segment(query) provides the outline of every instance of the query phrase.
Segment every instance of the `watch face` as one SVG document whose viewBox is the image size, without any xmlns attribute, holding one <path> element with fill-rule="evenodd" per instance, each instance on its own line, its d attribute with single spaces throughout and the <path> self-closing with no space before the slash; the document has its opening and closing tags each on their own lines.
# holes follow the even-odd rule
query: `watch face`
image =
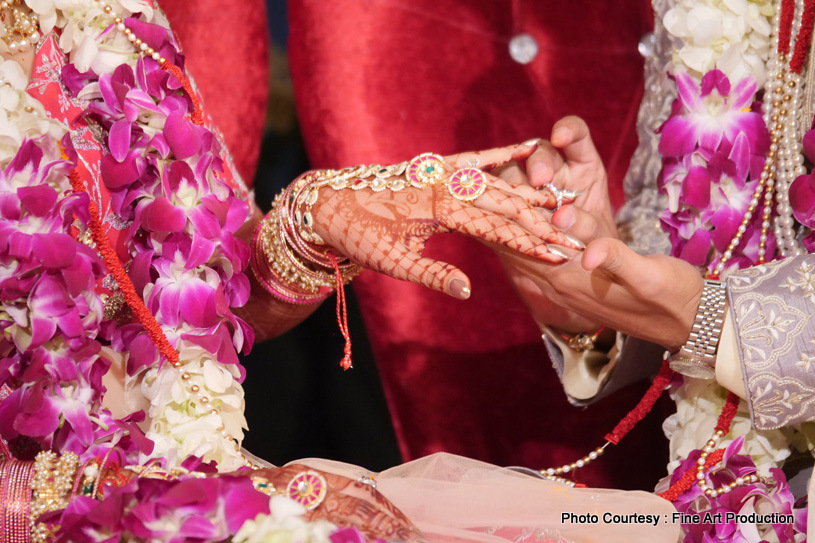
<svg viewBox="0 0 815 543">
<path fill-rule="evenodd" d="M 679 356 L 670 360 L 670 368 L 676 372 L 689 377 L 703 379 L 713 379 L 715 376 L 715 367 L 711 364 L 703 360 Z"/>
</svg>

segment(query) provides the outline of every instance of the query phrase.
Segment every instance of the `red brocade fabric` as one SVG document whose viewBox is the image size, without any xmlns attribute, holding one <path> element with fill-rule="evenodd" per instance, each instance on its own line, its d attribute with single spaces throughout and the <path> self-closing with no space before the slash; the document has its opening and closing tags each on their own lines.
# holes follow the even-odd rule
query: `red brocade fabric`
<svg viewBox="0 0 815 543">
<path fill-rule="evenodd" d="M 166 14 L 186 56 L 187 66 L 203 98 L 207 112 L 222 133 L 237 168 L 247 184 L 251 184 L 258 161 L 264 123 L 268 88 L 268 37 L 264 0 L 243 0 L 232 2 L 220 2 L 213 0 L 160 0 L 159 4 Z"/>
<path fill-rule="evenodd" d="M 644 0 L 597 1 L 588 0 L 291 0 L 289 54 L 300 120 L 313 166 L 321 168 L 400 161 L 425 151 L 444 153 L 503 145 L 550 134 L 552 122 L 570 113 L 586 118 L 610 175 L 612 200 L 616 206 L 623 202 L 622 179 L 636 144 L 635 121 L 643 87 L 643 61 L 637 43 L 651 28 L 650 4 Z M 574 461 L 602 442 L 603 436 L 635 404 L 645 387 L 630 389 L 582 410 L 569 405 L 546 355 L 538 330 L 503 275 L 498 261 L 485 246 L 456 234 L 433 238 L 425 256 L 457 264 L 471 277 L 473 297 L 465 303 L 411 284 L 366 272 L 354 282 L 405 461 L 442 449 L 498 464 L 546 467 Z M 664 473 L 664 444 L 658 415 L 647 418 L 616 450 L 583 471 L 577 479 L 592 486 L 649 487 Z M 524 66 L 512 60 L 507 49 L 511 36 L 524 32 L 534 36 L 541 50 L 533 62 Z"/>
</svg>

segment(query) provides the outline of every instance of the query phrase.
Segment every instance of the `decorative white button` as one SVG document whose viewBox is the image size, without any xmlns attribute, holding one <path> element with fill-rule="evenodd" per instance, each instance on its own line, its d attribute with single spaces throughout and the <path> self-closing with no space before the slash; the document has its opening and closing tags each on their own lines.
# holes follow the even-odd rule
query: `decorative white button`
<svg viewBox="0 0 815 543">
<path fill-rule="evenodd" d="M 655 48 L 656 44 L 656 40 L 655 36 L 653 32 L 646 33 L 648 34 L 643 35 L 639 42 L 638 46 L 638 50 L 642 57 L 647 58 L 653 55 Z"/>
<path fill-rule="evenodd" d="M 527 64 L 534 60 L 537 55 L 539 50 L 537 42 L 530 34 L 523 33 L 513 37 L 509 43 L 509 48 L 510 56 L 517 62 L 521 64 Z"/>
</svg>

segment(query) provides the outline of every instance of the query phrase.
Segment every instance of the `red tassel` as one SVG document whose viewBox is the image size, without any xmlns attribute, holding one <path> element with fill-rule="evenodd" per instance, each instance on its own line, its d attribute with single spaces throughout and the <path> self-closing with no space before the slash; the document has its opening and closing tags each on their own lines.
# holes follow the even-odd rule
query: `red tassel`
<svg viewBox="0 0 815 543">
<path fill-rule="evenodd" d="M 341 332 L 345 340 L 344 352 L 344 356 L 339 365 L 345 370 L 352 368 L 351 351 L 351 341 L 348 324 L 345 292 L 343 279 L 337 259 L 332 253 L 328 252 L 327 256 L 335 270 L 335 275 L 337 298 L 337 305 L 336 309 L 338 324 Z"/>
</svg>

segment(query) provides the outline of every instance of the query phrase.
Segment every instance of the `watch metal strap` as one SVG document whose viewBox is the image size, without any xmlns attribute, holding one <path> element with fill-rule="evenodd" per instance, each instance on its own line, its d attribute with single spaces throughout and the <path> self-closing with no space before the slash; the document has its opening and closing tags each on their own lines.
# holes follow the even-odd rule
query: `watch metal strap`
<svg viewBox="0 0 815 543">
<path fill-rule="evenodd" d="M 711 379 L 715 376 L 715 359 L 719 341 L 722 331 L 727 301 L 726 294 L 726 286 L 724 282 L 711 280 L 705 280 L 702 296 L 690 335 L 684 346 L 674 355 L 670 359 L 670 367 L 679 373 L 693 377 Z"/>
</svg>

